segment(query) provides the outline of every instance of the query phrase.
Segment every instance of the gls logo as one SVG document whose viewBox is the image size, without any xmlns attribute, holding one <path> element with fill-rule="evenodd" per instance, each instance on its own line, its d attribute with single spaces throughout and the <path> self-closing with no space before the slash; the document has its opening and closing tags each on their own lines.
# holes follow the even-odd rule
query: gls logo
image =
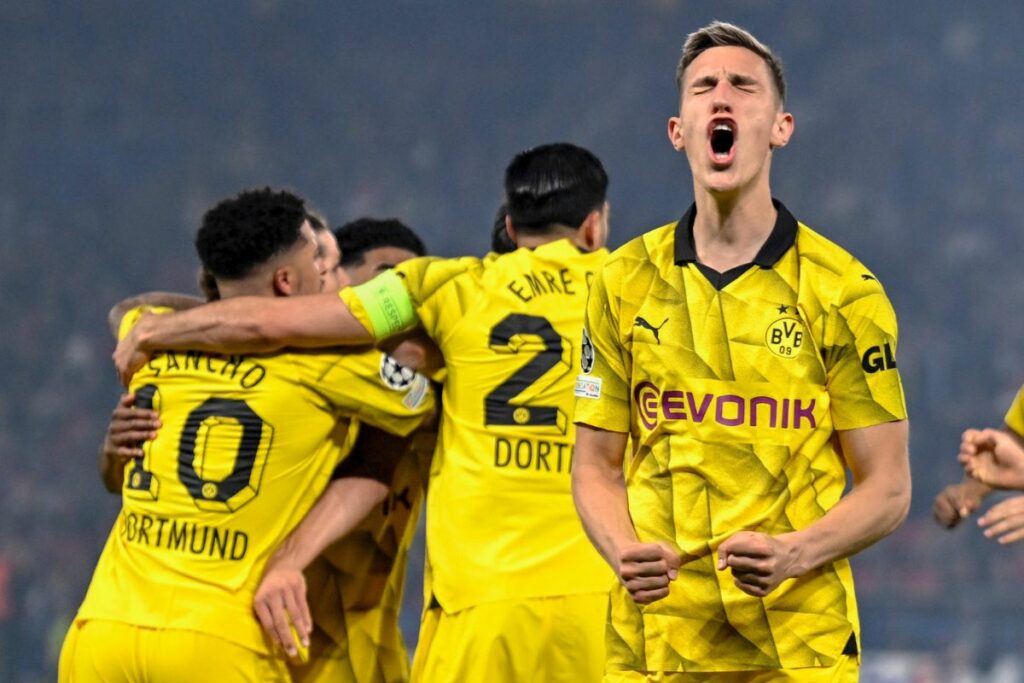
<svg viewBox="0 0 1024 683">
<path fill-rule="evenodd" d="M 892 347 L 887 340 L 881 347 L 877 346 L 869 347 L 862 356 L 861 363 L 863 370 L 867 373 L 872 374 L 884 370 L 895 369 L 897 366 Z"/>
</svg>

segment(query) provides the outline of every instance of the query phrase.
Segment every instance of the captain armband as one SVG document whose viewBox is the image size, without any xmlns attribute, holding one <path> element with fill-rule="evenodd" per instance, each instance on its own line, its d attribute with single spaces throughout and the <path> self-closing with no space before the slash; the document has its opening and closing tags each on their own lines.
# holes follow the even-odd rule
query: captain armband
<svg viewBox="0 0 1024 683">
<path fill-rule="evenodd" d="M 353 314 L 363 323 L 369 322 L 375 339 L 384 339 L 413 326 L 417 321 L 417 317 L 410 294 L 395 271 L 388 270 L 365 283 L 351 289 L 365 313 L 365 321 L 358 311 L 353 310 Z"/>
</svg>

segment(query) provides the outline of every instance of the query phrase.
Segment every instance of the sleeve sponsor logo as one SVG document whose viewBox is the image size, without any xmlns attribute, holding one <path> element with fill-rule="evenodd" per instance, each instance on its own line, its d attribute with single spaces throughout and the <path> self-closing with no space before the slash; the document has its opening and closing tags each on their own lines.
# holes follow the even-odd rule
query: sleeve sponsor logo
<svg viewBox="0 0 1024 683">
<path fill-rule="evenodd" d="M 863 355 L 861 359 L 861 366 L 865 373 L 871 374 L 886 370 L 895 369 L 897 366 L 892 344 L 888 340 L 880 346 L 876 345 L 868 348 Z"/>
<path fill-rule="evenodd" d="M 817 429 L 817 420 L 815 415 L 816 399 L 780 399 L 763 395 L 748 397 L 732 394 L 719 394 L 672 389 L 664 391 L 649 381 L 643 381 L 636 386 L 633 392 L 640 422 L 647 430 L 653 430 L 660 421 L 676 421 L 685 420 L 697 423 L 713 422 L 726 427 L 766 427 L 774 429 Z"/>
<path fill-rule="evenodd" d="M 589 335 L 588 330 L 584 326 L 582 335 L 581 356 L 581 368 L 583 373 L 588 374 L 592 371 L 595 359 L 595 350 Z"/>
<path fill-rule="evenodd" d="M 574 395 L 581 398 L 598 399 L 601 397 L 602 389 L 602 379 L 597 377 L 588 377 L 581 375 L 577 377 L 574 390 Z"/>
</svg>

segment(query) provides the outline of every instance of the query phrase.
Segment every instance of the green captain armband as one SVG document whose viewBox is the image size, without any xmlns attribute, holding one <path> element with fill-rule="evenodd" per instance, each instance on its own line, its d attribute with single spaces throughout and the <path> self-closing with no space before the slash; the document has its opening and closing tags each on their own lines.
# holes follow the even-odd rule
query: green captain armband
<svg viewBox="0 0 1024 683">
<path fill-rule="evenodd" d="M 364 309 L 372 328 L 372 333 L 376 339 L 383 339 L 409 328 L 417 322 L 417 317 L 410 294 L 395 271 L 387 270 L 365 283 L 351 289 Z"/>
</svg>

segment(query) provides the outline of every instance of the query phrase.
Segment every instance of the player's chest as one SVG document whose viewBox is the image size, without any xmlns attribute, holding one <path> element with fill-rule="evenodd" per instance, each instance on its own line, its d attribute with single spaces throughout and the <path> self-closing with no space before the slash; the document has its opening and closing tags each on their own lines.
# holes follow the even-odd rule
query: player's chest
<svg viewBox="0 0 1024 683">
<path fill-rule="evenodd" d="M 620 325 L 625 337 L 634 376 L 649 380 L 680 380 L 700 378 L 773 383 L 794 381 L 802 383 L 824 384 L 825 373 L 820 344 L 822 319 L 815 303 L 799 299 L 796 288 L 764 271 L 755 269 L 727 286 L 718 289 L 693 269 L 680 272 L 676 280 L 639 298 L 634 309 L 624 309 Z"/>
</svg>

